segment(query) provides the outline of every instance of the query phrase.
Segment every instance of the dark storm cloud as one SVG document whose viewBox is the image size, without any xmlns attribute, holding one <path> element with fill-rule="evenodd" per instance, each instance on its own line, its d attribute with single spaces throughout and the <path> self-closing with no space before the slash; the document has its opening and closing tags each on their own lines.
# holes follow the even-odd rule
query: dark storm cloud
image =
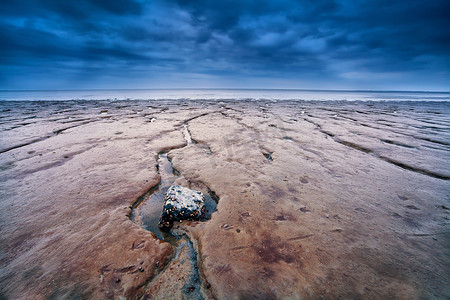
<svg viewBox="0 0 450 300">
<path fill-rule="evenodd" d="M 109 13 L 117 15 L 136 14 L 142 13 L 143 6 L 140 2 L 132 0 L 117 0 L 113 1 L 97 0 L 60 1 L 54 0 L 29 0 L 3 0 L 1 6 L 3 15 L 20 17 L 25 16 L 31 17 L 44 16 L 55 14 L 61 17 L 71 18 L 86 17 L 90 15 L 94 15 L 104 13 Z"/>
<path fill-rule="evenodd" d="M 230 2 L 210 1 L 178 1 L 179 5 L 188 9 L 192 14 L 194 19 L 208 27 L 212 32 L 216 31 L 226 34 L 234 40 L 236 45 L 264 57 L 270 54 L 274 60 L 284 60 L 295 63 L 298 58 L 305 57 L 312 52 L 316 58 L 320 53 L 326 56 L 321 62 L 327 64 L 327 58 L 344 59 L 368 59 L 367 66 L 390 70 L 391 63 L 396 60 L 398 68 L 410 68 L 409 62 L 415 58 L 426 55 L 435 56 L 448 56 L 450 46 L 450 23 L 449 18 L 450 2 L 442 1 L 347 1 L 275 1 L 271 2 L 249 1 L 234 1 Z"/>
<path fill-rule="evenodd" d="M 412 87 L 417 82 L 433 81 L 440 88 L 448 83 L 450 64 L 450 33 L 449 2 L 436 0 L 420 1 L 338 1 L 330 0 L 308 1 L 247 1 L 242 0 L 216 1 L 198 1 L 170 0 L 166 1 L 100 0 L 62 1 L 57 0 L 25 1 L 4 0 L 0 4 L 0 64 L 0 88 L 33 86 L 34 76 L 48 69 L 41 81 L 57 82 L 63 78 L 69 84 L 74 81 L 84 85 L 82 78 L 88 78 L 93 85 L 105 75 L 111 79 L 109 87 L 115 87 L 123 78 L 129 81 L 134 78 L 146 86 L 157 87 L 158 78 L 171 78 L 175 86 L 187 78 L 199 87 L 206 78 L 215 82 L 237 82 L 244 86 L 253 79 L 282 80 L 288 84 L 305 83 L 323 87 L 336 87 L 336 83 L 346 87 L 365 84 L 367 89 L 388 82 L 399 86 L 409 79 Z"/>
</svg>

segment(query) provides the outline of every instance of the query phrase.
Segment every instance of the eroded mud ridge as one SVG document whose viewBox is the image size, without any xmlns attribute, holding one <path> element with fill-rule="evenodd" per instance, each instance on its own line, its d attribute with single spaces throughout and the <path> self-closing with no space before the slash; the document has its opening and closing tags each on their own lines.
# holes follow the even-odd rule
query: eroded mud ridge
<svg viewBox="0 0 450 300">
<path fill-rule="evenodd" d="M 419 102 L 347 102 L 166 100 L 153 101 L 0 102 L 0 262 L 0 298 L 23 299 L 124 298 L 133 299 L 274 299 L 293 298 L 450 299 L 449 210 L 450 104 Z M 165 190 L 174 183 L 209 194 L 209 214 L 204 221 L 176 223 L 171 234 L 160 233 L 158 226 Z"/>
</svg>

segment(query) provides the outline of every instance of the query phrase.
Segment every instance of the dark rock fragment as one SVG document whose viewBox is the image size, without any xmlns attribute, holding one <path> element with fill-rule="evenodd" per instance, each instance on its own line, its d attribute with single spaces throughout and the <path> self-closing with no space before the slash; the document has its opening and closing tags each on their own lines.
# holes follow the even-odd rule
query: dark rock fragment
<svg viewBox="0 0 450 300">
<path fill-rule="evenodd" d="M 200 220 L 206 210 L 205 201 L 205 196 L 201 192 L 193 190 L 176 185 L 170 187 L 166 193 L 164 205 L 159 223 L 159 227 L 162 229 L 170 229 L 172 226 L 174 221 L 190 220 L 191 221 Z"/>
</svg>

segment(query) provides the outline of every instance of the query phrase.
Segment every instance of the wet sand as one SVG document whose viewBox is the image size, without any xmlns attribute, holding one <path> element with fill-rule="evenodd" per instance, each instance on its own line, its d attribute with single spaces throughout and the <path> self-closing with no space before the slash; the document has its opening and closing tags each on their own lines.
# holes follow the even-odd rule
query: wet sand
<svg viewBox="0 0 450 300">
<path fill-rule="evenodd" d="M 124 101 L 0 102 L 0 298 L 14 299 L 135 298 L 236 299 L 360 298 L 371 299 L 445 299 L 450 297 L 450 230 L 449 226 L 450 190 L 450 103 L 384 102 L 200 101 L 168 101 Z M 169 181 L 208 193 L 218 204 L 211 207 L 210 220 L 175 224 L 173 234 L 165 236 L 151 230 L 158 210 L 151 197 Z"/>
</svg>

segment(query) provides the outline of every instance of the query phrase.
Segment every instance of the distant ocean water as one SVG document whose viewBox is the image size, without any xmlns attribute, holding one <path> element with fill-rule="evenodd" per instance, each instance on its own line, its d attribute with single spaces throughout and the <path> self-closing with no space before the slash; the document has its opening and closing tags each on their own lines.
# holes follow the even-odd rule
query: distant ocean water
<svg viewBox="0 0 450 300">
<path fill-rule="evenodd" d="M 112 89 L 110 90 L 33 90 L 11 91 L 6 90 L 0 91 L 0 101 L 56 101 L 79 100 L 152 100 L 175 99 L 210 100 L 292 100 L 317 101 L 441 101 L 450 101 L 450 92 L 402 91 L 375 91 L 357 90 L 353 91 L 329 90 L 305 90 L 283 89 Z"/>
</svg>

